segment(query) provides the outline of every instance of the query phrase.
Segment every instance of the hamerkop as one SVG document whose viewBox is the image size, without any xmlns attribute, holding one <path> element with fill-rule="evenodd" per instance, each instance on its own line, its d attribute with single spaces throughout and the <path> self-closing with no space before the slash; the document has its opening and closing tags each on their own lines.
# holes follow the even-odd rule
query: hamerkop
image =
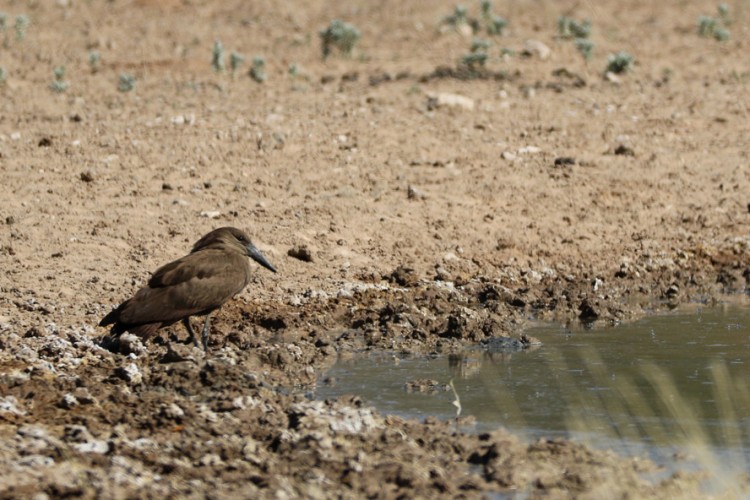
<svg viewBox="0 0 750 500">
<path fill-rule="evenodd" d="M 125 301 L 101 320 L 100 326 L 112 325 L 111 334 L 118 335 L 127 331 L 145 339 L 151 336 L 159 329 L 181 320 L 197 347 L 198 342 L 190 323 L 190 315 L 206 315 L 202 332 L 202 346 L 207 351 L 207 345 L 211 313 L 244 289 L 250 280 L 251 267 L 247 256 L 273 272 L 277 271 L 253 244 L 248 236 L 241 230 L 231 227 L 222 227 L 207 234 L 195 243 L 190 254 L 159 268 L 150 279 L 147 285 L 138 290 L 133 297 Z"/>
</svg>

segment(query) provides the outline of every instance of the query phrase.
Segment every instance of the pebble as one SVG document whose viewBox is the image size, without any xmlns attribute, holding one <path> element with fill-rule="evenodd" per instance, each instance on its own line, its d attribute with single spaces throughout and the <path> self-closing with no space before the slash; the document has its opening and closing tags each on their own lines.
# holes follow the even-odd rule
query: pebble
<svg viewBox="0 0 750 500">
<path fill-rule="evenodd" d="M 473 99 L 458 94 L 446 93 L 438 93 L 436 94 L 428 94 L 427 109 L 431 110 L 442 107 L 460 108 L 467 110 L 473 110 L 475 106 L 475 103 Z"/>
<path fill-rule="evenodd" d="M 18 415 L 24 415 L 27 413 L 18 407 L 18 403 L 17 399 L 13 396 L 7 396 L 3 398 L 0 398 L 0 414 L 5 413 L 10 413 Z"/>
<path fill-rule="evenodd" d="M 115 375 L 129 383 L 135 385 L 139 384 L 143 381 L 143 376 L 138 367 L 135 363 L 131 363 L 122 367 L 118 367 L 115 371 Z"/>
<path fill-rule="evenodd" d="M 538 56 L 541 60 L 545 60 L 549 58 L 551 54 L 551 49 L 547 45 L 542 42 L 538 40 L 531 39 L 526 41 L 524 49 L 522 54 L 529 56 Z"/>
<path fill-rule="evenodd" d="M 221 216 L 221 212 L 219 211 L 201 211 L 200 216 L 206 218 L 217 219 Z"/>
<path fill-rule="evenodd" d="M 130 333 L 126 332 L 119 337 L 120 352 L 126 355 L 130 354 L 134 354 L 139 355 L 145 353 L 147 349 L 143 344 L 140 338 Z"/>
<path fill-rule="evenodd" d="M 70 409 L 74 407 L 79 405 L 79 401 L 77 399 L 74 395 L 70 393 L 66 393 L 60 402 L 59 406 L 64 409 Z"/>
</svg>

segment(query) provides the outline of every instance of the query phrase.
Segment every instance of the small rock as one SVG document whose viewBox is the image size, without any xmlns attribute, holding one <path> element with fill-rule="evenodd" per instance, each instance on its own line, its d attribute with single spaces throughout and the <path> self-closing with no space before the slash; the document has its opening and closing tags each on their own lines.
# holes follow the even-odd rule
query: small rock
<svg viewBox="0 0 750 500">
<path fill-rule="evenodd" d="M 419 277 L 414 269 L 402 265 L 397 268 L 389 275 L 384 277 L 389 281 L 397 283 L 400 286 L 416 286 L 419 282 Z"/>
<path fill-rule="evenodd" d="M 74 390 L 73 394 L 78 401 L 80 403 L 85 405 L 98 403 L 96 399 L 89 391 L 86 387 L 79 387 Z"/>
<path fill-rule="evenodd" d="M 63 441 L 70 443 L 83 443 L 91 441 L 94 439 L 89 430 L 85 426 L 81 425 L 66 425 L 64 429 Z"/>
<path fill-rule="evenodd" d="M 217 219 L 221 216 L 221 212 L 219 211 L 201 211 L 200 216 L 206 218 Z"/>
<path fill-rule="evenodd" d="M 257 455 L 259 448 L 258 442 L 251 437 L 245 438 L 244 444 L 242 450 L 242 454 L 245 459 L 253 458 Z"/>
<path fill-rule="evenodd" d="M 187 361 L 191 361 L 195 362 L 197 358 L 203 357 L 203 351 L 195 346 L 176 343 L 170 343 L 167 347 L 167 352 L 160 360 L 161 363 L 175 363 Z"/>
<path fill-rule="evenodd" d="M 174 116 L 171 120 L 172 124 L 180 126 L 181 125 L 191 125 L 195 124 L 196 119 L 194 114 L 190 114 L 188 115 L 180 115 Z"/>
<path fill-rule="evenodd" d="M 287 255 L 291 257 L 295 258 L 304 262 L 313 262 L 314 258 L 311 250 L 307 245 L 302 244 L 293 247 L 288 250 Z"/>
<path fill-rule="evenodd" d="M 67 393 L 59 403 L 59 407 L 66 409 L 70 409 L 74 407 L 80 405 L 78 400 L 72 393 Z"/>
<path fill-rule="evenodd" d="M 541 152 L 541 148 L 534 146 L 525 146 L 523 147 L 518 149 L 518 154 L 537 154 Z"/>
<path fill-rule="evenodd" d="M 609 71 L 604 74 L 604 79 L 610 83 L 619 84 L 621 83 L 621 79 L 619 76 L 612 72 Z"/>
<path fill-rule="evenodd" d="M 557 157 L 554 161 L 554 166 L 556 167 L 560 167 L 571 166 L 576 164 L 576 160 L 572 157 Z"/>
<path fill-rule="evenodd" d="M 161 409 L 161 415 L 166 418 L 172 420 L 176 420 L 178 421 L 184 417 L 185 415 L 184 411 L 181 407 L 174 403 L 168 405 L 164 405 Z"/>
<path fill-rule="evenodd" d="M 18 403 L 17 399 L 13 396 L 7 396 L 3 398 L 0 398 L 0 414 L 5 413 L 10 413 L 18 415 L 24 415 L 27 413 L 18 407 Z"/>
<path fill-rule="evenodd" d="M 139 355 L 147 351 L 140 338 L 128 332 L 127 332 L 119 336 L 119 349 L 121 353 L 127 355 L 132 353 L 133 354 Z"/>
<path fill-rule="evenodd" d="M 635 156 L 635 153 L 633 149 L 625 145 L 621 144 L 615 148 L 614 153 L 616 155 L 631 156 Z"/>
<path fill-rule="evenodd" d="M 470 98 L 461 95 L 449 93 L 428 94 L 427 109 L 432 110 L 442 107 L 460 108 L 467 110 L 473 110 L 475 106 L 474 100 Z"/>
<path fill-rule="evenodd" d="M 80 179 L 85 182 L 89 183 L 94 181 L 95 178 L 93 173 L 90 169 L 80 173 Z"/>
<path fill-rule="evenodd" d="M 47 137 L 42 137 L 39 141 L 38 143 L 38 147 L 48 147 L 52 145 L 52 141 L 51 138 Z"/>
<path fill-rule="evenodd" d="M 512 161 L 516 159 L 517 157 L 518 156 L 514 153 L 509 151 L 505 151 L 501 154 L 501 158 L 508 161 Z"/>
<path fill-rule="evenodd" d="M 217 466 L 222 464 L 223 462 L 220 456 L 217 454 L 210 453 L 205 455 L 200 459 L 199 464 L 203 466 Z"/>
<path fill-rule="evenodd" d="M 521 54 L 527 56 L 538 56 L 541 60 L 545 60 L 549 58 L 551 54 L 551 49 L 547 45 L 542 42 L 538 40 L 531 39 L 526 41 L 525 46 Z"/>
<path fill-rule="evenodd" d="M 75 449 L 80 453 L 91 453 L 103 455 L 109 453 L 110 449 L 109 442 L 102 440 L 93 440 L 88 442 L 82 443 L 75 443 L 70 446 Z"/>
<path fill-rule="evenodd" d="M 581 303 L 578 308 L 580 312 L 579 319 L 584 322 L 592 322 L 599 318 L 599 314 L 591 303 L 588 299 L 584 299 Z"/>
<path fill-rule="evenodd" d="M 408 199 L 413 200 L 422 200 L 427 198 L 427 194 L 422 191 L 410 185 L 407 190 L 407 195 Z"/>
<path fill-rule="evenodd" d="M 141 383 L 143 379 L 143 376 L 138 367 L 135 363 L 131 363 L 121 367 L 116 368 L 115 375 L 120 378 L 133 385 L 136 385 Z"/>
<path fill-rule="evenodd" d="M 171 184 L 164 182 L 162 185 L 162 190 L 166 191 L 170 191 L 173 190 L 173 186 Z"/>
</svg>

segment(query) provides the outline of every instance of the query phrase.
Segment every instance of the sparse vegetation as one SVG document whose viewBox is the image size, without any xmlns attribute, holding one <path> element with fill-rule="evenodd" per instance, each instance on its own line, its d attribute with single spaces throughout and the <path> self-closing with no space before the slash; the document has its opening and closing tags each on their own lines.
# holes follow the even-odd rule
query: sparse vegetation
<svg viewBox="0 0 750 500">
<path fill-rule="evenodd" d="M 135 81 L 136 83 L 135 77 L 129 74 L 125 73 L 121 73 L 119 76 L 118 89 L 121 92 L 128 92 L 132 91 L 135 87 Z"/>
<path fill-rule="evenodd" d="M 595 46 L 594 42 L 589 39 L 591 35 L 592 25 L 588 18 L 581 21 L 565 16 L 559 16 L 557 28 L 559 37 L 563 39 L 572 39 L 576 48 L 587 63 L 591 59 Z"/>
<path fill-rule="evenodd" d="M 623 51 L 621 51 L 616 54 L 610 54 L 608 57 L 608 63 L 606 68 L 606 72 L 621 74 L 629 71 L 634 63 L 634 59 L 633 56 Z"/>
<path fill-rule="evenodd" d="M 480 6 L 483 20 L 485 24 L 486 30 L 489 35 L 502 35 L 508 25 L 508 21 L 504 18 L 493 13 L 491 3 L 489 0 L 481 0 Z"/>
<path fill-rule="evenodd" d="M 590 37 L 592 27 L 591 22 L 587 19 L 580 21 L 564 16 L 560 16 L 558 19 L 558 33 L 560 37 L 568 39 L 586 39 Z"/>
<path fill-rule="evenodd" d="M 65 74 L 65 66 L 57 66 L 53 71 L 53 80 L 49 86 L 51 90 L 57 93 L 62 93 L 66 91 L 69 87 L 69 83 L 64 80 Z"/>
<path fill-rule="evenodd" d="M 461 59 L 460 63 L 472 70 L 474 70 L 478 67 L 484 67 L 488 59 L 488 51 L 491 45 L 490 42 L 482 39 L 475 38 L 472 42 L 469 54 L 464 55 Z"/>
<path fill-rule="evenodd" d="M 324 59 L 330 56 L 334 47 L 342 54 L 346 55 L 350 55 L 361 36 L 359 30 L 354 26 L 348 23 L 338 20 L 332 20 L 330 24 L 326 29 L 321 31 L 320 34 L 322 45 L 322 54 Z"/>
<path fill-rule="evenodd" d="M 214 72 L 225 72 L 224 49 L 222 44 L 220 40 L 215 40 L 213 47 L 212 56 L 212 60 L 211 65 Z"/>
<path fill-rule="evenodd" d="M 30 23 L 29 18 L 25 15 L 21 15 L 17 16 L 15 20 L 15 24 L 16 38 L 20 41 L 24 40 L 26 36 L 26 32 Z"/>
<path fill-rule="evenodd" d="M 458 31 L 471 29 L 471 33 L 478 33 L 484 25 L 487 35 L 502 35 L 509 24 L 506 19 L 493 13 L 492 8 L 491 1 L 487 0 L 481 0 L 480 5 L 481 22 L 479 19 L 469 16 L 467 7 L 460 5 L 456 5 L 452 14 L 443 18 L 441 22 L 441 25 L 450 27 Z"/>
<path fill-rule="evenodd" d="M 230 55 L 230 67 L 232 75 L 235 75 L 240 66 L 244 63 L 245 58 L 242 54 L 233 51 Z"/>
<path fill-rule="evenodd" d="M 468 21 L 467 11 L 466 7 L 460 5 L 455 6 L 454 11 L 451 15 L 445 17 L 442 21 L 442 23 L 451 26 L 455 28 L 468 24 L 469 20 Z"/>
<path fill-rule="evenodd" d="M 478 52 L 476 53 L 471 53 L 464 55 L 461 59 L 461 64 L 468 67 L 470 69 L 474 70 L 478 67 L 484 67 L 488 58 L 487 54 L 483 52 Z"/>
<path fill-rule="evenodd" d="M 727 27 L 731 22 L 729 7 L 722 3 L 717 8 L 718 17 L 704 16 L 700 16 L 698 20 L 698 34 L 703 37 L 712 37 L 718 41 L 726 41 L 730 39 L 731 33 Z"/>
<path fill-rule="evenodd" d="M 590 60 L 594 50 L 595 46 L 594 42 L 588 39 L 584 38 L 577 38 L 574 42 L 576 48 L 581 54 L 586 61 Z"/>
<path fill-rule="evenodd" d="M 98 72 L 101 59 L 101 56 L 99 52 L 95 50 L 89 51 L 89 65 L 92 73 L 96 73 Z"/>
<path fill-rule="evenodd" d="M 259 56 L 255 56 L 253 59 L 251 68 L 249 74 L 252 79 L 258 83 L 262 83 L 266 81 L 267 77 L 265 70 L 265 60 Z"/>
<path fill-rule="evenodd" d="M 7 72 L 4 67 L 0 67 L 0 86 L 5 85 L 5 84 L 7 80 Z"/>
</svg>

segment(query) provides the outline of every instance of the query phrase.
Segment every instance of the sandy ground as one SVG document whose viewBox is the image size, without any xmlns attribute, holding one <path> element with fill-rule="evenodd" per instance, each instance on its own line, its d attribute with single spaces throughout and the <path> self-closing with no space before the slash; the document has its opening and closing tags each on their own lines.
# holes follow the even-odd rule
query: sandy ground
<svg viewBox="0 0 750 500">
<path fill-rule="evenodd" d="M 502 431 L 480 436 L 456 432 L 453 423 L 408 421 L 380 415 L 356 397 L 320 403 L 305 397 L 337 355 L 369 347 L 416 353 L 456 350 L 490 337 L 519 337 L 528 317 L 614 322 L 690 301 L 710 301 L 747 288 L 750 130 L 747 4 L 731 1 L 731 38 L 724 43 L 697 36 L 697 18 L 716 13 L 710 2 L 494 2 L 493 10 L 511 21 L 505 34 L 491 38 L 487 68 L 472 75 L 457 67 L 473 36 L 439 24 L 455 7 L 447 1 L 239 2 L 156 0 L 93 2 L 2 2 L 7 18 L 0 61 L 8 76 L 0 89 L 0 165 L 3 187 L 0 208 L 0 496 L 179 497 L 475 497 L 491 492 L 524 492 L 532 497 L 698 497 L 698 475 L 680 474 L 657 482 L 645 479 L 655 465 L 561 440 L 524 443 Z M 201 235 L 225 224 L 244 228 L 280 273 L 258 270 L 251 286 L 215 316 L 208 357 L 179 342 L 185 331 L 172 327 L 145 345 L 131 338 L 112 351 L 101 346 L 100 317 L 142 285 L 155 268 L 186 253 Z M 334 17 L 355 24 L 363 36 L 351 55 L 322 58 L 319 33 Z M 595 50 L 588 64 L 556 28 L 559 15 L 592 19 Z M 213 40 L 246 57 L 236 75 L 211 71 Z M 606 55 L 622 50 L 636 57 L 631 72 L 605 79 Z M 267 80 L 260 84 L 246 75 L 254 55 L 265 57 Z M 57 66 L 65 66 L 65 92 L 50 89 Z M 13 24 L 21 13 L 31 20 L 23 40 L 17 38 Z M 136 78 L 133 91 L 118 91 L 118 79 L 123 72 Z M 447 105 L 439 94 L 456 94 L 470 100 Z M 96 69 L 88 64 L 91 50 L 102 57 Z M 479 3 L 466 3 L 470 16 L 479 17 Z"/>
</svg>

